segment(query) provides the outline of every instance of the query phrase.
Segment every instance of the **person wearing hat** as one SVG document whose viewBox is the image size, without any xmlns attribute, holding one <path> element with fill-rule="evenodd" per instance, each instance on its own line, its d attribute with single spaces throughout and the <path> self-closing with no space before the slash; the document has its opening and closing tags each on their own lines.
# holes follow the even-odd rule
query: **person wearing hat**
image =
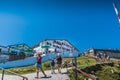
<svg viewBox="0 0 120 80">
<path fill-rule="evenodd" d="M 46 78 L 46 75 L 43 69 L 42 68 L 42 62 L 41 62 L 43 55 L 42 57 L 42 52 L 38 52 L 34 54 L 34 56 L 36 59 L 35 68 L 36 66 L 36 77 L 34 78 L 38 78 L 39 76 L 39 70 L 41 70 L 41 71 L 44 75 Z"/>
</svg>

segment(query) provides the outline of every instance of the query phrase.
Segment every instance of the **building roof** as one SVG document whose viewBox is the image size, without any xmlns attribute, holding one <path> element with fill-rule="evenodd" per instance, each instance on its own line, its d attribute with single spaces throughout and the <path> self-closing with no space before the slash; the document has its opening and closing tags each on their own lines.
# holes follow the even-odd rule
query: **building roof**
<svg viewBox="0 0 120 80">
<path fill-rule="evenodd" d="M 7 47 L 16 48 L 18 49 L 20 47 L 24 47 L 25 46 L 30 49 L 30 48 L 33 49 L 26 44 L 24 43 L 22 44 L 20 44 L 10 45 Z"/>
<path fill-rule="evenodd" d="M 0 49 L 1 47 L 4 48 L 8 48 L 5 46 L 1 46 L 0 44 Z"/>
<path fill-rule="evenodd" d="M 93 49 L 96 51 L 105 51 L 109 52 L 120 53 L 120 50 L 114 49 Z"/>
<path fill-rule="evenodd" d="M 40 43 L 47 41 L 52 41 L 57 43 L 58 40 L 58 44 L 61 45 L 65 45 L 70 47 L 74 49 L 79 52 L 80 52 L 76 47 L 67 40 L 65 39 L 44 39 L 46 40 L 42 40 L 38 43 L 31 47 L 34 48 L 38 46 L 39 46 Z M 65 43 L 59 43 L 59 41 L 65 41 Z"/>
</svg>

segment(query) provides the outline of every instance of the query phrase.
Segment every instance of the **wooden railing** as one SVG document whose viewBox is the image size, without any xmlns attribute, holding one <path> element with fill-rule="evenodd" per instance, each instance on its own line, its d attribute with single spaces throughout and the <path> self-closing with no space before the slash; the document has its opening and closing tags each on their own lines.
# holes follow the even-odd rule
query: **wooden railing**
<svg viewBox="0 0 120 80">
<path fill-rule="evenodd" d="M 2 75 L 1 80 L 4 80 L 4 74 L 5 76 L 4 72 L 7 72 L 13 74 L 22 78 L 24 79 L 22 80 L 28 80 L 28 78 L 19 74 L 16 73 L 5 69 L 0 67 L 0 68 L 2 71 Z"/>
<path fill-rule="evenodd" d="M 86 73 L 87 72 L 82 71 L 81 69 L 76 67 L 75 63 L 73 63 L 69 64 L 71 63 L 67 64 L 70 65 L 73 69 L 74 72 L 75 70 L 75 80 L 77 80 L 78 73 L 77 75 L 78 72 L 83 74 L 85 76 L 93 80 L 96 80 L 96 78 L 92 76 L 91 75 Z"/>
<path fill-rule="evenodd" d="M 93 80 L 96 80 L 96 78 L 86 73 L 80 69 L 76 68 L 77 71 L 81 73 L 85 76 Z"/>
</svg>

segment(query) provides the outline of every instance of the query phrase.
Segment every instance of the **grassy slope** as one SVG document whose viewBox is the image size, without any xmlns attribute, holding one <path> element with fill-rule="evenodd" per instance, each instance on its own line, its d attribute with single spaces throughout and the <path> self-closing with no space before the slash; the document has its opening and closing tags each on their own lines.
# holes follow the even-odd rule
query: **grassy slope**
<svg viewBox="0 0 120 80">
<path fill-rule="evenodd" d="M 77 67 L 82 68 L 83 68 L 97 64 L 96 60 L 94 58 L 90 57 L 80 56 L 82 57 L 77 58 Z M 75 80 L 75 74 L 74 76 L 75 72 L 74 74 L 73 70 L 69 70 L 69 76 L 71 80 Z M 82 80 L 86 77 L 84 75 L 80 74 L 78 74 L 78 80 Z M 71 74 L 72 74 L 72 75 L 71 76 Z"/>
<path fill-rule="evenodd" d="M 120 70 L 117 66 L 118 63 L 120 63 L 120 59 L 112 59 L 115 64 L 115 65 L 112 66 L 106 65 L 101 66 L 100 70 L 99 68 L 98 70 L 96 66 L 97 71 L 87 71 L 92 73 L 89 74 L 93 74 L 96 75 L 99 79 L 100 80 L 116 80 L 120 78 L 118 74 L 119 72 L 120 74 Z M 91 66 L 93 66 L 98 63 L 96 61 L 94 58 L 81 56 L 82 57 L 78 58 L 78 64 L 79 62 L 78 67 L 83 68 Z M 74 74 L 73 70 L 69 70 L 70 75 L 69 75 L 71 79 L 71 80 L 75 80 L 75 74 L 74 76 L 75 72 Z M 84 75 L 80 74 L 78 74 L 78 80 L 84 80 L 86 77 Z M 113 74 L 111 70 L 113 70 L 114 73 Z"/>
</svg>

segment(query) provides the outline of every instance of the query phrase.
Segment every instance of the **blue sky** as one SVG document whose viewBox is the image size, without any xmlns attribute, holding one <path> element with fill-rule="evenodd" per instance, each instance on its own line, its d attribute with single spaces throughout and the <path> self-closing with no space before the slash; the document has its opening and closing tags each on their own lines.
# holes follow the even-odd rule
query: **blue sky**
<svg viewBox="0 0 120 80">
<path fill-rule="evenodd" d="M 85 49 L 92 48 L 116 48 L 120 49 L 120 30 L 118 27 L 119 24 L 112 5 L 114 1 L 116 2 L 118 9 L 120 13 L 120 0 L 4 0 L 5 1 L 0 0 L 0 45 L 7 46 L 7 45 L 25 43 L 31 46 L 35 44 L 44 39 L 66 39 L 68 40 L 81 51 L 84 51 Z"/>
</svg>

